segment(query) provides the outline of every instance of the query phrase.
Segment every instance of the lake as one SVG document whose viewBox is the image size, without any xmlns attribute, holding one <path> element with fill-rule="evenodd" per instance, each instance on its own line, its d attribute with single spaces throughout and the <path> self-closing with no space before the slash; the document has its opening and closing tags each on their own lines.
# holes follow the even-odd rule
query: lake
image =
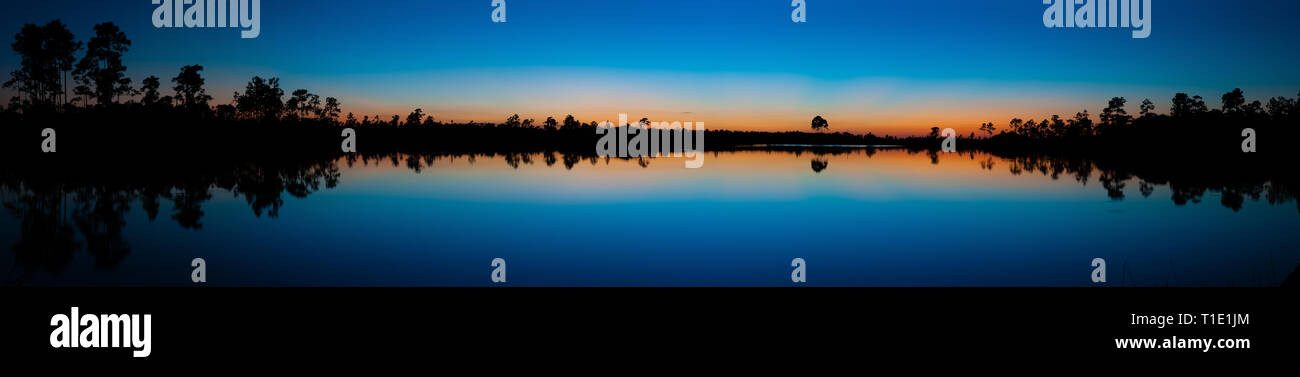
<svg viewBox="0 0 1300 377">
<path fill-rule="evenodd" d="M 1268 184 L 1210 183 L 1200 187 L 1144 179 L 1084 160 L 1056 160 L 1044 157 L 1003 157 L 981 152 L 937 153 L 891 148 L 786 148 L 709 151 L 701 169 L 685 169 L 682 159 L 607 159 L 550 153 L 477 155 L 394 155 L 343 158 L 270 168 L 252 164 L 192 177 L 99 185 L 49 184 L 10 179 L 0 190 L 6 216 L 0 216 L 1 269 L 5 285 L 190 285 L 191 259 L 204 258 L 209 286 L 491 286 L 492 259 L 505 259 L 509 286 L 791 286 L 792 259 L 803 258 L 809 286 L 1089 286 L 1093 258 L 1105 259 L 1109 286 L 1277 286 L 1300 265 L 1300 250 L 1293 245 L 1300 217 L 1293 193 Z"/>
</svg>

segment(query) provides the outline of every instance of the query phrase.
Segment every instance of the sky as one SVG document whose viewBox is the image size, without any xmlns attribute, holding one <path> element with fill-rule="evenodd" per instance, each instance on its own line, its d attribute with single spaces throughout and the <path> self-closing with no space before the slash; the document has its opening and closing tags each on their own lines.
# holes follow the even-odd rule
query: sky
<svg viewBox="0 0 1300 377">
<path fill-rule="evenodd" d="M 342 100 L 344 113 L 389 117 L 420 108 L 442 121 L 502 121 L 512 113 L 539 120 L 571 114 L 584 121 L 616 120 L 619 113 L 656 120 L 706 122 L 706 127 L 747 130 L 808 130 L 811 117 L 823 115 L 835 131 L 899 135 L 925 134 L 931 126 L 952 127 L 964 134 L 989 121 L 1002 126 L 1012 117 L 1040 119 L 1053 114 L 1068 116 L 1085 109 L 1095 116 L 1112 96 L 1128 97 L 1130 113 L 1147 97 L 1165 111 L 1174 92 L 1200 94 L 1213 106 L 1222 94 L 1240 86 L 1253 101 L 1276 96 L 1295 97 L 1300 90 L 1300 22 L 1300 3 L 1280 0 L 1152 0 L 1151 37 L 1137 40 L 1124 28 L 1048 28 L 1043 25 L 1044 6 L 1040 0 L 806 0 L 806 23 L 791 22 L 792 0 L 506 0 L 506 23 L 492 23 L 492 0 L 261 0 L 261 35 L 245 40 L 232 28 L 154 28 L 150 1 L 3 0 L 0 33 L 14 35 L 25 24 L 61 19 L 84 42 L 97 22 L 115 21 L 133 42 L 125 61 L 135 85 L 151 74 L 169 80 L 183 65 L 200 64 L 215 103 L 228 103 L 252 76 L 279 77 L 286 92 L 300 88 Z M 7 48 L 0 55 L 0 71 L 17 70 L 19 57 Z"/>
</svg>

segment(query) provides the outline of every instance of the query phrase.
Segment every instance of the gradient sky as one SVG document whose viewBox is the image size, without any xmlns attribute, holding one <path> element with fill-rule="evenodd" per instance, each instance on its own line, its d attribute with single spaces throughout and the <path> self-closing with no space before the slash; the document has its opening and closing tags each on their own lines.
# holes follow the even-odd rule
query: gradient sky
<svg viewBox="0 0 1300 377">
<path fill-rule="evenodd" d="M 149 19 L 155 6 L 149 0 L 101 1 L 4 1 L 0 33 L 14 35 L 23 24 L 62 19 L 82 41 L 90 38 L 93 24 L 109 20 L 117 23 L 134 43 L 125 60 L 136 86 L 147 75 L 172 78 L 183 64 L 202 64 L 215 103 L 225 103 L 254 75 L 279 77 L 286 91 L 303 88 L 342 100 L 345 113 L 392 116 L 419 107 L 443 121 L 500 121 L 512 113 L 539 119 L 572 113 L 581 120 L 614 120 L 620 112 L 656 120 L 704 121 L 710 129 L 805 130 L 814 114 L 826 116 L 833 130 L 901 135 L 926 133 L 933 124 L 969 133 L 987 120 L 1002 125 L 1011 117 L 1042 118 L 1051 114 L 1070 115 L 1085 108 L 1095 115 L 1111 96 L 1127 96 L 1133 113 L 1142 98 L 1151 98 L 1163 112 L 1174 92 L 1200 94 L 1217 107 L 1220 94 L 1240 86 L 1252 100 L 1300 92 L 1300 22 L 1300 3 L 1280 0 L 1154 0 L 1152 35 L 1147 39 L 1131 39 L 1129 29 L 1050 29 L 1043 27 L 1041 0 L 965 0 L 896 1 L 808 0 L 807 24 L 792 23 L 790 0 L 507 0 L 508 23 L 491 23 L 491 0 L 262 1 L 261 37 L 241 40 L 236 29 L 154 29 Z M 6 48 L 0 55 L 0 71 L 16 70 L 19 58 Z"/>
</svg>

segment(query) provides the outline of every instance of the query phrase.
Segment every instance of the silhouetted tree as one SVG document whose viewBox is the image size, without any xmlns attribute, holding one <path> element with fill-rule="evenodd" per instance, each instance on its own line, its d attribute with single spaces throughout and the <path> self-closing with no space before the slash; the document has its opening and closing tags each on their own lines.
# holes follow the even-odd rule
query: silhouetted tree
<svg viewBox="0 0 1300 377">
<path fill-rule="evenodd" d="M 1083 110 L 1082 112 L 1076 113 L 1076 116 L 1068 122 L 1069 126 L 1067 136 L 1075 137 L 1080 136 L 1091 136 L 1094 132 L 1094 127 L 1093 122 L 1090 118 L 1087 110 Z"/>
<path fill-rule="evenodd" d="M 292 117 L 296 119 L 303 119 L 310 115 L 314 115 L 319 118 L 322 113 L 320 100 L 318 95 L 310 93 L 307 89 L 299 89 L 292 92 L 289 99 L 285 103 L 285 107 Z"/>
<path fill-rule="evenodd" d="M 1256 100 L 1249 103 L 1242 107 L 1241 114 L 1248 118 L 1262 118 L 1268 115 L 1264 109 L 1264 105 L 1260 101 Z"/>
<path fill-rule="evenodd" d="M 82 50 L 82 43 L 73 39 L 77 38 L 58 18 L 43 27 L 46 36 L 45 45 L 52 53 L 55 64 L 60 73 L 59 82 L 63 84 L 61 92 L 64 103 L 68 103 L 68 73 L 72 71 L 77 60 L 75 53 Z"/>
<path fill-rule="evenodd" d="M 552 117 L 548 116 L 546 120 L 544 122 L 544 129 L 548 131 L 553 131 L 557 129 L 557 126 L 558 122 Z"/>
<path fill-rule="evenodd" d="M 172 88 L 176 93 L 181 106 L 191 111 L 208 109 L 208 102 L 212 97 L 207 95 L 203 87 L 205 80 L 199 73 L 204 69 L 199 65 L 188 65 L 181 68 L 180 74 L 170 80 L 177 85 Z"/>
<path fill-rule="evenodd" d="M 406 126 L 416 126 L 420 125 L 424 117 L 423 109 L 417 108 L 408 115 L 406 119 Z"/>
<path fill-rule="evenodd" d="M 818 115 L 813 118 L 811 122 L 811 126 L 814 131 L 820 132 L 828 128 L 829 124 L 827 120 L 825 120 L 822 116 Z"/>
<path fill-rule="evenodd" d="M 341 112 L 341 102 L 333 97 L 327 97 L 324 105 L 317 115 L 318 118 L 327 120 L 332 123 L 337 123 L 337 118 Z"/>
<path fill-rule="evenodd" d="M 27 94 L 31 103 L 43 105 L 51 105 L 57 102 L 62 93 L 64 102 L 67 102 L 66 91 L 66 73 L 73 68 L 75 52 L 82 48 L 82 43 L 74 41 L 75 37 L 60 20 L 54 20 L 42 27 L 32 24 L 26 24 L 14 37 L 14 43 L 10 46 L 20 58 L 19 69 L 11 72 L 11 79 L 2 84 L 4 88 L 16 87 L 20 93 Z"/>
<path fill-rule="evenodd" d="M 52 81 L 53 75 L 52 65 L 49 61 L 48 52 L 44 47 L 46 38 L 41 27 L 34 24 L 27 24 L 14 36 L 15 42 L 10 46 L 21 59 L 20 69 L 11 72 L 11 78 L 2 85 L 6 88 L 16 87 L 20 93 L 26 94 L 31 103 L 43 104 L 51 101 L 54 83 Z M 22 103 L 21 98 L 18 103 Z"/>
<path fill-rule="evenodd" d="M 77 89 L 77 94 L 92 96 L 96 99 L 98 104 L 112 104 L 117 96 L 131 93 L 131 79 L 125 76 L 126 68 L 122 61 L 123 54 L 128 50 L 131 43 L 115 24 L 111 22 L 94 25 L 95 35 L 87 42 L 85 55 L 77 64 L 76 69 L 73 73 L 82 84 Z"/>
<path fill-rule="evenodd" d="M 57 71 L 60 72 L 59 80 L 62 85 L 61 92 L 64 104 L 68 102 L 67 89 L 68 74 L 74 67 L 76 52 L 82 49 L 83 44 L 75 40 L 75 36 L 68 30 L 66 26 L 58 20 L 54 20 L 43 27 L 46 38 L 46 48 L 50 51 L 52 59 L 56 66 Z"/>
<path fill-rule="evenodd" d="M 1023 119 L 1018 118 L 1014 118 L 1010 120 L 1007 128 L 1012 132 L 1017 134 L 1024 135 L 1023 129 L 1024 123 Z M 1003 131 L 1006 132 L 1006 130 Z"/>
<path fill-rule="evenodd" d="M 1108 102 L 1108 106 L 1101 112 L 1099 118 L 1103 128 L 1109 128 L 1120 127 L 1128 124 L 1129 118 L 1125 109 L 1126 99 L 1122 97 L 1114 97 Z"/>
<path fill-rule="evenodd" d="M 265 121 L 278 119 L 283 111 L 285 106 L 282 100 L 283 90 L 279 88 L 279 78 L 271 78 L 267 80 L 255 76 L 246 86 L 245 91 L 241 94 L 237 92 L 235 96 L 235 106 L 241 115 L 247 118 L 256 119 Z"/>
<path fill-rule="evenodd" d="M 984 132 L 988 135 L 992 135 L 996 128 L 992 122 L 988 122 L 990 123 L 985 123 L 980 126 L 979 131 Z"/>
<path fill-rule="evenodd" d="M 512 128 L 519 127 L 521 123 L 520 118 L 518 114 L 510 115 L 502 125 L 505 127 Z"/>
<path fill-rule="evenodd" d="M 1237 88 L 1232 91 L 1223 95 L 1221 98 L 1222 102 L 1222 109 L 1224 113 L 1233 114 L 1241 112 L 1246 101 L 1244 94 L 1240 88 Z"/>
<path fill-rule="evenodd" d="M 47 52 L 44 48 L 45 36 L 42 28 L 34 24 L 27 24 L 14 36 L 15 42 L 10 46 L 21 59 L 20 69 L 11 72 L 11 78 L 2 85 L 6 88 L 16 87 L 20 93 L 27 95 L 30 102 L 41 104 L 49 100 L 52 87 L 50 80 L 52 71 L 51 66 L 46 56 Z M 10 102 L 18 102 L 21 106 L 22 100 Z"/>
<path fill-rule="evenodd" d="M 561 130 L 575 130 L 581 127 L 581 123 L 571 114 L 567 115 L 563 122 Z"/>
<path fill-rule="evenodd" d="M 1208 111 L 1208 110 L 1201 96 L 1194 96 L 1190 97 L 1185 93 L 1177 93 L 1172 100 L 1172 104 L 1170 115 L 1176 118 L 1184 118 L 1198 116 Z"/>
<path fill-rule="evenodd" d="M 1148 99 L 1144 99 L 1140 106 L 1140 113 L 1139 115 L 1143 118 L 1148 118 L 1156 115 L 1154 112 L 1155 106 L 1153 102 Z"/>
<path fill-rule="evenodd" d="M 1292 111 L 1296 108 L 1296 101 L 1288 98 L 1279 96 L 1270 99 L 1267 108 L 1267 112 L 1272 119 L 1276 120 L 1280 120 L 1288 118 L 1293 115 Z"/>
<path fill-rule="evenodd" d="M 1050 132 L 1050 136 L 1059 137 L 1065 136 L 1068 132 L 1068 124 L 1058 115 L 1051 115 L 1051 122 L 1048 131 Z"/>
<path fill-rule="evenodd" d="M 1044 134 L 1048 134 L 1043 130 L 1047 130 L 1048 124 L 1048 120 L 1043 120 L 1043 122 L 1037 122 L 1033 120 L 1024 121 L 1024 132 L 1022 135 L 1032 139 L 1041 138 Z"/>
<path fill-rule="evenodd" d="M 143 95 L 141 103 L 146 106 L 153 106 L 158 104 L 161 98 L 158 90 L 160 86 L 160 79 L 155 76 L 150 76 L 142 80 L 141 90 Z"/>
</svg>

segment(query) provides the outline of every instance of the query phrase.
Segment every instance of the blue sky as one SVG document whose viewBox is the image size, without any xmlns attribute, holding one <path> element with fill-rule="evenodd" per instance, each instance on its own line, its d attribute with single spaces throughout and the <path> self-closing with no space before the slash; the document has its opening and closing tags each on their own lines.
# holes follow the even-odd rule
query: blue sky
<svg viewBox="0 0 1300 377">
<path fill-rule="evenodd" d="M 345 112 L 389 115 L 420 107 L 444 120 L 497 120 L 515 112 L 538 119 L 572 113 L 584 120 L 614 119 L 621 112 L 664 120 L 709 121 L 710 128 L 802 129 L 813 115 L 824 114 L 836 130 L 900 134 L 925 132 L 931 124 L 971 130 L 981 122 L 1099 110 L 1111 96 L 1126 96 L 1134 103 L 1148 97 L 1164 108 L 1174 92 L 1187 91 L 1213 99 L 1237 86 L 1254 100 L 1300 92 L 1300 23 L 1300 5 L 1291 1 L 1153 0 L 1152 33 L 1148 39 L 1132 39 L 1128 29 L 1048 29 L 1041 24 L 1045 6 L 1039 0 L 931 1 L 807 0 L 807 23 L 790 22 L 790 0 L 507 0 L 507 23 L 491 22 L 491 0 L 262 1 L 261 37 L 241 40 L 236 29 L 155 29 L 149 20 L 155 6 L 146 0 L 5 2 L 0 31 L 12 36 L 23 24 L 62 19 L 82 41 L 90 37 L 93 23 L 116 21 L 134 43 L 126 61 L 135 83 L 150 74 L 170 79 L 183 64 L 204 64 L 210 93 L 222 104 L 253 75 L 278 76 L 286 89 L 305 88 L 343 100 Z M 13 71 L 19 60 L 8 48 L 0 56 L 0 70 Z"/>
</svg>

